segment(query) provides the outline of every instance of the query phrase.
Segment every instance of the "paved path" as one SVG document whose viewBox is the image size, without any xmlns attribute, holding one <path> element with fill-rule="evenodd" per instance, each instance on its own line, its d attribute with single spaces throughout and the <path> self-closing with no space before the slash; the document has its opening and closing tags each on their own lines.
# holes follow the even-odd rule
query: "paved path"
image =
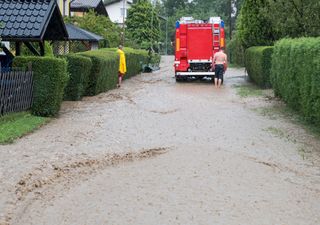
<svg viewBox="0 0 320 225">
<path fill-rule="evenodd" d="M 263 97 L 240 98 L 236 93 L 235 85 L 242 85 L 246 83 L 243 70 L 237 69 L 229 69 L 224 88 L 217 90 L 208 82 L 198 82 L 176 83 L 172 77 L 173 72 L 172 67 L 173 58 L 164 56 L 161 70 L 153 74 L 143 74 L 124 82 L 122 88 L 77 102 L 65 102 L 60 116 L 46 126 L 12 145 L 0 146 L 1 184 L 0 210 L 2 218 L 10 224 L 77 225 L 169 225 L 173 224 L 192 225 L 224 224 L 229 225 L 245 224 L 268 225 L 313 225 L 320 224 L 320 183 L 319 156 L 320 142 L 301 128 L 279 115 L 265 116 L 260 113 L 272 112 L 273 101 Z"/>
</svg>

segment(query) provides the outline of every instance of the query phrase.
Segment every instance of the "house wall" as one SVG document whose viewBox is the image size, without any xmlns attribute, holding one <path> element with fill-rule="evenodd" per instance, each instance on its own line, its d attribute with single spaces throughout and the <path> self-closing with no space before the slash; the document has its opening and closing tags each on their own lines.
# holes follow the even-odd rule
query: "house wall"
<svg viewBox="0 0 320 225">
<path fill-rule="evenodd" d="M 123 5 L 123 1 L 119 1 L 119 2 L 114 3 L 107 6 L 106 5 L 106 9 L 108 13 L 110 20 L 115 23 L 122 24 L 123 22 L 123 15 L 121 13 L 121 9 L 124 8 Z M 132 0 L 128 1 L 125 5 L 126 13 L 125 18 L 127 15 L 127 11 L 131 6 L 131 4 L 129 2 L 132 2 Z"/>
<path fill-rule="evenodd" d="M 70 0 L 57 0 L 58 5 L 60 9 L 62 15 L 65 16 L 69 16 L 70 6 Z"/>
</svg>

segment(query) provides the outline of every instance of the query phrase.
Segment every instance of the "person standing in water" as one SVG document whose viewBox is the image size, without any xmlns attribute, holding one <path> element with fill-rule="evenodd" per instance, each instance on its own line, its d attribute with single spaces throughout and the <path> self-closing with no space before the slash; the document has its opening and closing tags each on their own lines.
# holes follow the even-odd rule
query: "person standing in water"
<svg viewBox="0 0 320 225">
<path fill-rule="evenodd" d="M 123 46 L 121 45 L 120 44 L 117 51 L 119 55 L 120 60 L 119 58 L 119 63 L 118 78 L 118 82 L 117 86 L 118 88 L 122 85 L 121 84 L 123 77 L 125 74 L 127 70 L 126 67 L 126 61 L 125 54 L 123 50 Z"/>
<path fill-rule="evenodd" d="M 213 67 L 215 71 L 214 83 L 216 88 L 220 88 L 223 79 L 223 75 L 227 68 L 227 56 L 224 52 L 224 50 L 222 47 L 219 52 L 215 53 L 213 61 Z"/>
</svg>

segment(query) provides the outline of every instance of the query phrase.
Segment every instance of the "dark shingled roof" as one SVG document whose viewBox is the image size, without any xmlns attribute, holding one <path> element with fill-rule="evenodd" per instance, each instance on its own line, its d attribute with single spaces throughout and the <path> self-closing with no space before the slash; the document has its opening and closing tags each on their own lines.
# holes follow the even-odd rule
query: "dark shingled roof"
<svg viewBox="0 0 320 225">
<path fill-rule="evenodd" d="M 67 38 L 67 32 L 59 9 L 55 0 L 0 0 L 0 19 L 1 23 L 0 30 L 0 35 L 3 41 L 31 41 L 54 40 L 63 40 Z"/>
<path fill-rule="evenodd" d="M 66 24 L 67 32 L 68 30 L 69 40 L 74 41 L 84 41 L 97 42 L 104 39 L 104 38 L 98 35 L 83 29 L 75 26 L 71 24 Z"/>
<path fill-rule="evenodd" d="M 73 12 L 87 12 L 91 9 L 93 9 L 97 14 L 108 16 L 108 14 L 106 10 L 104 5 L 103 0 L 73 0 L 70 5 L 70 10 Z"/>
</svg>

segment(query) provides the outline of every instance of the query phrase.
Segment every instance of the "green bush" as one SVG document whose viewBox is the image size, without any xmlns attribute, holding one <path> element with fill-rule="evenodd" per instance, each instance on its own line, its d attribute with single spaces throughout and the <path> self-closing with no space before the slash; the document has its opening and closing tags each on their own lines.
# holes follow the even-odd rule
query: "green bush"
<svg viewBox="0 0 320 225">
<path fill-rule="evenodd" d="M 300 38 L 298 39 L 284 39 L 277 42 L 275 46 L 272 58 L 271 81 L 276 94 L 284 99 L 290 107 L 301 112 L 306 119 L 311 122 L 316 122 L 320 127 L 320 38 Z"/>
<path fill-rule="evenodd" d="M 34 85 L 33 88 L 33 102 L 31 110 L 33 115 L 44 116 L 52 116 L 56 115 L 59 111 L 63 98 L 64 89 L 67 83 L 69 77 L 67 71 L 67 64 L 66 60 L 57 58 L 49 57 L 14 57 L 14 67 L 26 67 L 31 61 L 32 65 L 32 69 L 34 73 L 33 80 Z"/>
<path fill-rule="evenodd" d="M 85 95 L 85 91 L 88 85 L 89 79 L 90 74 L 92 66 L 92 63 L 90 58 L 79 55 L 73 54 L 68 54 L 64 56 L 63 57 L 67 60 L 68 66 L 68 71 L 70 78 L 68 83 L 65 89 L 64 95 L 64 99 L 67 100 L 79 100 Z"/>
<path fill-rule="evenodd" d="M 44 50 L 45 56 L 52 57 L 54 57 L 53 50 L 53 48 L 52 47 L 48 41 L 45 41 L 44 44 Z M 29 49 L 25 44 L 22 44 L 21 49 L 21 56 L 35 56 Z M 40 52 L 40 48 L 38 44 L 39 43 L 31 43 L 35 48 L 38 52 Z"/>
<path fill-rule="evenodd" d="M 246 61 L 245 63 L 246 69 L 251 80 L 258 85 L 263 88 L 267 88 L 270 87 L 270 73 L 273 48 L 272 46 L 260 46 L 258 47 L 251 47 L 246 50 L 245 55 Z"/>
<path fill-rule="evenodd" d="M 245 66 L 245 50 L 241 43 L 241 42 L 237 34 L 229 41 L 227 41 L 227 49 L 228 59 L 231 64 L 238 66 Z"/>
<path fill-rule="evenodd" d="M 100 50 L 91 51 L 85 52 L 80 54 L 91 59 L 92 63 L 91 71 L 90 73 L 89 80 L 86 92 L 86 95 L 92 96 L 111 89 L 115 88 L 117 83 L 117 75 L 119 60 L 116 52 L 105 52 Z"/>
<path fill-rule="evenodd" d="M 80 54 L 87 57 L 90 57 L 92 61 L 92 67 L 90 76 L 89 83 L 86 93 L 88 95 L 95 95 L 100 93 L 112 89 L 116 87 L 118 77 L 119 59 L 118 53 L 116 48 L 106 48 L 104 49 L 100 49 L 98 50 L 85 52 Z M 125 48 L 124 51 L 126 56 L 127 72 L 123 79 L 131 77 L 141 72 L 142 67 L 141 65 L 146 63 L 148 59 L 148 53 L 143 50 L 138 50 L 129 48 Z"/>
</svg>

